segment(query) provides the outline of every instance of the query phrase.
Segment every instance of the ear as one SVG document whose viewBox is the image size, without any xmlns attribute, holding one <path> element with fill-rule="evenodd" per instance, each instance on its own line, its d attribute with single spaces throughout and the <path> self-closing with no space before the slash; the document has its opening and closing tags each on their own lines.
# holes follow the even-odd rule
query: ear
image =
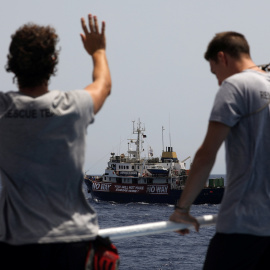
<svg viewBox="0 0 270 270">
<path fill-rule="evenodd" d="M 219 51 L 217 55 L 218 61 L 220 63 L 221 63 L 226 66 L 228 65 L 228 60 L 226 55 L 227 54 L 222 51 Z"/>
</svg>

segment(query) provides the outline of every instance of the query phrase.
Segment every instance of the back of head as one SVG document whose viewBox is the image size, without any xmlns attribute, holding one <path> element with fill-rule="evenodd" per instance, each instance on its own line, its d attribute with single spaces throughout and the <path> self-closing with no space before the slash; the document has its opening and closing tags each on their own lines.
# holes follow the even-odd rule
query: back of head
<svg viewBox="0 0 270 270">
<path fill-rule="evenodd" d="M 9 48 L 8 61 L 6 67 L 6 71 L 14 73 L 20 87 L 35 87 L 47 83 L 51 75 L 55 75 L 56 70 L 55 67 L 58 62 L 58 52 L 55 47 L 58 41 L 58 37 L 54 28 L 47 26 L 39 26 L 35 24 L 26 24 L 21 27 L 11 36 L 12 40 Z"/>
<path fill-rule="evenodd" d="M 236 32 L 223 32 L 216 34 L 216 35 L 211 41 L 209 44 L 204 56 L 207 61 L 212 60 L 217 61 L 217 54 L 221 51 L 227 53 L 232 57 L 236 59 L 238 59 L 244 54 L 248 56 L 250 56 L 250 51 L 248 43 L 244 36 L 244 35 L 241 34 Z"/>
</svg>

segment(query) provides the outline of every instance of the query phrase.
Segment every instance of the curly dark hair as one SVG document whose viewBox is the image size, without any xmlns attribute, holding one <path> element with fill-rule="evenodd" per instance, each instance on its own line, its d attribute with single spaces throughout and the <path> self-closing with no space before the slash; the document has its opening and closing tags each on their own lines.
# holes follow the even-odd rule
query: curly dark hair
<svg viewBox="0 0 270 270">
<path fill-rule="evenodd" d="M 30 23 L 22 26 L 11 36 L 12 40 L 9 49 L 8 59 L 6 67 L 6 72 L 12 72 L 15 74 L 14 79 L 16 79 L 20 88 L 27 87 L 32 87 L 39 86 L 45 83 L 47 83 L 51 75 L 55 75 L 56 71 L 56 66 L 58 62 L 58 57 L 59 51 L 56 50 L 56 45 L 58 41 L 58 36 L 56 33 L 55 29 L 49 26 L 41 26 Z"/>
</svg>

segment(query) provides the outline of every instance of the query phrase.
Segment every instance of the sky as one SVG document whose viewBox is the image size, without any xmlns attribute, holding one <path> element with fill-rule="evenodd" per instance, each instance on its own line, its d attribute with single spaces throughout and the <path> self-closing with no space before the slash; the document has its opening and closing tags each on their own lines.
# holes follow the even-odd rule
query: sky
<svg viewBox="0 0 270 270">
<path fill-rule="evenodd" d="M 94 124 L 88 126 L 86 156 L 84 170 L 89 174 L 103 174 L 112 151 L 118 154 L 127 153 L 127 139 L 136 137 L 132 134 L 132 121 L 140 121 L 146 126 L 143 158 L 151 146 L 156 157 L 162 154 L 162 127 L 164 127 L 163 137 L 165 146 L 172 146 L 180 161 L 191 156 L 187 163 L 188 168 L 205 136 L 209 117 L 218 86 L 215 76 L 210 73 L 209 63 L 205 61 L 203 56 L 209 42 L 216 33 L 224 31 L 236 31 L 244 34 L 250 44 L 252 60 L 257 64 L 270 63 L 270 43 L 268 14 L 270 9 L 270 1 L 232 0 L 221 1 L 215 0 L 185 0 L 116 0 L 112 1 L 98 0 L 46 0 L 10 0 L 1 2 L 0 15 L 0 28 L 1 32 L 0 47 L 0 73 L 1 91 L 17 90 L 17 86 L 12 81 L 12 74 L 5 71 L 5 67 L 11 34 L 22 25 L 29 22 L 55 27 L 60 39 L 58 46 L 60 53 L 57 75 L 50 80 L 49 90 L 59 89 L 65 91 L 83 88 L 92 81 L 92 58 L 84 51 L 79 34 L 82 33 L 80 19 L 90 13 L 97 15 L 100 23 L 103 19 L 106 23 L 107 55 L 112 77 L 112 91 L 102 109 L 96 116 Z M 221 146 L 211 174 L 226 174 L 224 145 Z"/>
</svg>

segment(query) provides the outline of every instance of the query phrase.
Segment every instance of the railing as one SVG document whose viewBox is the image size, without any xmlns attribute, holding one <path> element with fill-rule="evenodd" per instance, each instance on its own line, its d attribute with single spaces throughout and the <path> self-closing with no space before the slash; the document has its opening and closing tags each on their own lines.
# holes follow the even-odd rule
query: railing
<svg viewBox="0 0 270 270">
<path fill-rule="evenodd" d="M 168 232 L 175 231 L 192 227 L 192 225 L 182 223 L 178 223 L 169 221 L 162 221 L 160 222 L 148 223 L 136 225 L 127 226 L 111 228 L 104 229 L 100 229 L 98 234 L 103 237 L 109 237 L 111 240 L 122 239 L 130 237 L 141 236 Z M 201 226 L 205 226 L 214 225 L 217 219 L 217 215 L 204 215 L 196 218 Z"/>
</svg>

